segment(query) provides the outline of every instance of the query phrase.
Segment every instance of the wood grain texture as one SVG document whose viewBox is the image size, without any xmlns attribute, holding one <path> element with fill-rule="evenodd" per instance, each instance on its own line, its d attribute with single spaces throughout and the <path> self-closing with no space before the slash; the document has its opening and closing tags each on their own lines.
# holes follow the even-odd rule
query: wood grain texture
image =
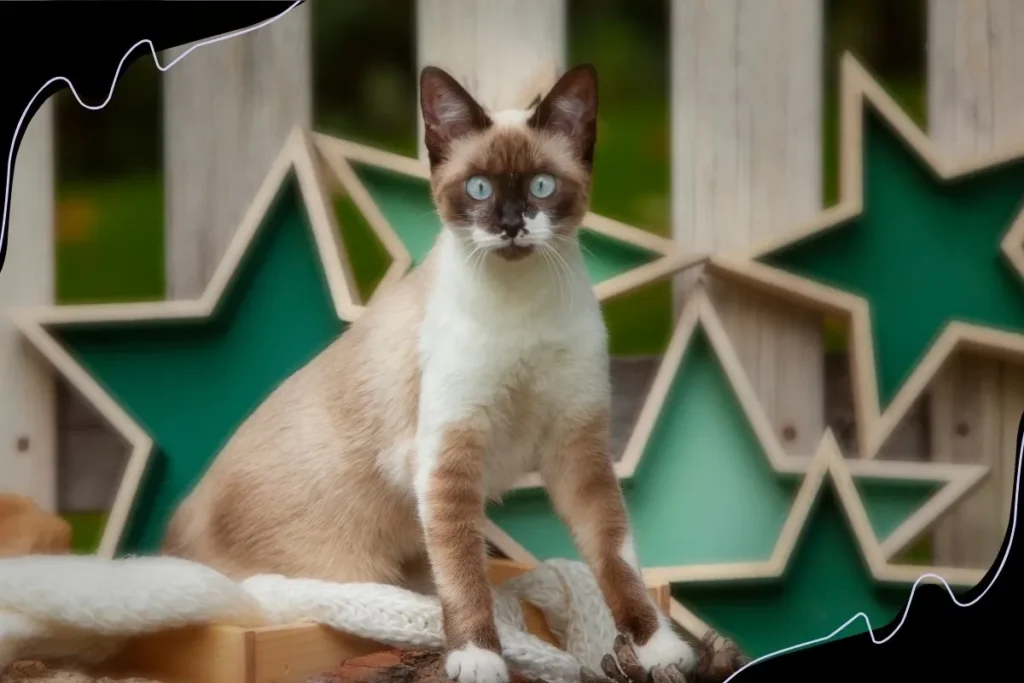
<svg viewBox="0 0 1024 683">
<path fill-rule="evenodd" d="M 253 32 L 195 50 L 163 75 L 166 255 L 167 295 L 169 299 L 196 298 L 202 293 L 273 160 L 277 157 L 294 125 L 310 126 L 312 107 L 310 5 L 306 2 L 271 24 Z M 167 52 L 164 61 L 174 58 L 190 46 L 183 46 Z"/>
<path fill-rule="evenodd" d="M 1024 138 L 1024 3 L 1016 0 L 930 0 L 928 6 L 928 44 L 927 59 L 929 134 L 940 150 L 956 159 L 969 158 L 1007 144 L 1019 144 Z M 932 451 L 936 461 L 981 463 L 993 467 L 986 481 L 946 519 L 936 531 L 934 541 L 935 563 L 988 567 L 996 557 L 1009 520 L 1017 426 L 1024 408 L 1024 368 L 961 354 L 950 361 L 930 394 Z"/>
<path fill-rule="evenodd" d="M 848 454 L 858 452 L 860 445 L 857 440 L 856 419 L 853 399 L 854 391 L 850 369 L 850 360 L 847 353 L 826 354 L 826 381 L 825 418 L 843 452 Z M 930 418 L 929 403 L 927 397 L 914 405 L 882 447 L 878 457 L 887 460 L 924 461 L 930 452 Z"/>
<path fill-rule="evenodd" d="M 57 505 L 61 512 L 92 512 L 109 510 L 114 500 L 126 464 L 129 451 L 128 444 L 111 429 L 95 410 L 63 381 L 59 381 L 57 387 L 57 419 L 58 427 L 57 460 L 59 476 L 57 483 Z"/>
<path fill-rule="evenodd" d="M 130 639 L 123 649 L 112 657 L 90 668 L 89 673 L 112 677 L 137 677 L 150 678 L 167 683 L 181 682 L 196 683 L 249 683 L 253 680 L 249 675 L 254 654 L 253 629 L 214 625 L 210 626 L 191 626 L 136 636 Z"/>
<path fill-rule="evenodd" d="M 0 425 L 0 491 L 28 496 L 44 509 L 51 512 L 56 510 L 56 411 L 54 378 L 47 365 L 27 347 L 5 312 L 14 307 L 52 304 L 54 296 L 54 187 L 53 100 L 42 105 L 29 122 L 15 158 L 10 205 L 8 244 L 6 260 L 0 273 Z"/>
<path fill-rule="evenodd" d="M 610 364 L 610 371 L 612 391 L 611 410 L 611 426 L 610 430 L 611 452 L 616 461 L 622 457 L 636 424 L 648 392 L 652 384 L 660 362 L 660 356 L 641 356 L 639 357 L 612 357 Z"/>
<path fill-rule="evenodd" d="M 678 0 L 672 3 L 671 77 L 673 236 L 684 247 L 703 252 L 734 250 L 786 230 L 815 214 L 821 205 L 821 88 L 822 2 L 818 0 Z M 825 379 L 820 317 L 780 306 L 765 298 L 714 282 L 713 297 L 759 397 L 787 451 L 812 455 L 823 435 Z M 679 277 L 676 289 L 680 303 L 693 280 Z"/>
<path fill-rule="evenodd" d="M 566 0 L 417 0 L 417 66 L 435 65 L 449 71 L 483 106 L 496 110 L 514 106 L 516 98 L 546 64 L 554 63 L 559 74 L 566 67 Z M 425 158 L 422 117 L 418 116 L 419 157 Z"/>
</svg>

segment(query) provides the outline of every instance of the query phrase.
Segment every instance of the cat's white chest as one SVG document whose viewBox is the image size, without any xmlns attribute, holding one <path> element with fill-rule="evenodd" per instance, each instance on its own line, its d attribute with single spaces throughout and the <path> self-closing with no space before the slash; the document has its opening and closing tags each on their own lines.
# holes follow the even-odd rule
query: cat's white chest
<svg viewBox="0 0 1024 683">
<path fill-rule="evenodd" d="M 600 310 L 585 279 L 570 293 L 536 292 L 545 299 L 529 300 L 529 289 L 507 296 L 467 290 L 465 282 L 445 281 L 443 273 L 429 299 L 420 335 L 421 384 L 420 401 L 420 434 L 428 436 L 468 421 L 486 425 L 488 446 L 484 464 L 484 482 L 489 494 L 496 495 L 510 487 L 518 477 L 536 469 L 556 435 L 560 417 L 607 401 L 607 356 L 604 328 Z"/>
</svg>

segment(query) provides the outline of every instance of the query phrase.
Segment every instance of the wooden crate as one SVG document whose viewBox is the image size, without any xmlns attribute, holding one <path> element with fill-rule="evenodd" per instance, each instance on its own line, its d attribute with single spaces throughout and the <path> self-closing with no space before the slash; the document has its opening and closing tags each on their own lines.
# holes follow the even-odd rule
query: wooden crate
<svg viewBox="0 0 1024 683">
<path fill-rule="evenodd" d="M 307 678 L 338 667 L 345 660 L 384 649 L 380 644 L 338 632 L 325 626 L 302 623 L 254 628 L 215 625 L 181 628 L 133 638 L 119 654 L 94 668 L 92 673 L 114 677 L 135 676 L 154 679 L 166 683 L 303 683 Z M 523 602 L 528 631 L 540 638 L 557 646 L 557 641 L 548 628 L 543 614 L 536 606 Z M 497 585 L 528 570 L 529 565 L 503 560 L 493 560 L 490 569 L 491 583 Z M 650 589 L 660 608 L 667 614 L 670 596 L 668 585 Z"/>
</svg>

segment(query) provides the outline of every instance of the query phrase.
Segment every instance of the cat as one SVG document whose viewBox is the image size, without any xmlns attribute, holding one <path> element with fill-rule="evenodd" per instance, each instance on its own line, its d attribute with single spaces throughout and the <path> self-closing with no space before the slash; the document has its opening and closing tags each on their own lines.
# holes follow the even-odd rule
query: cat
<svg viewBox="0 0 1024 683">
<path fill-rule="evenodd" d="M 580 252 L 577 229 L 588 207 L 597 122 L 597 73 L 591 65 L 569 69 L 537 104 L 528 110 L 487 111 L 449 74 L 436 66 L 421 69 L 420 94 L 432 195 L 443 228 L 424 263 L 373 296 L 367 309 L 340 338 L 280 385 L 238 429 L 173 516 L 164 545 L 165 552 L 203 562 L 237 578 L 266 572 L 344 582 L 383 582 L 438 594 L 447 645 L 446 672 L 461 683 L 501 683 L 509 679 L 494 621 L 482 525 L 486 500 L 499 498 L 523 474 L 539 470 L 554 507 L 570 529 L 580 554 L 595 574 L 619 630 L 631 638 L 644 667 L 677 663 L 688 671 L 696 661 L 692 647 L 675 633 L 644 588 L 621 490 L 609 450 L 610 385 L 606 327 Z"/>
</svg>

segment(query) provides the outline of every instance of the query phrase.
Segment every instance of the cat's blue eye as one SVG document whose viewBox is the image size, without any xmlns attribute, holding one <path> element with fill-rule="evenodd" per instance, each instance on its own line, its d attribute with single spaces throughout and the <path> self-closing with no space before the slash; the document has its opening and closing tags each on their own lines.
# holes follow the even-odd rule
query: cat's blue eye
<svg viewBox="0 0 1024 683">
<path fill-rule="evenodd" d="M 529 190 L 531 194 L 535 197 L 542 199 L 548 198 L 554 193 L 556 186 L 556 179 L 550 174 L 542 173 L 535 176 L 531 179 Z"/>
<path fill-rule="evenodd" d="M 479 201 L 485 200 L 491 196 L 493 190 L 490 181 L 486 178 L 482 176 L 474 176 L 467 179 L 465 188 L 468 195 L 472 198 Z"/>
</svg>

